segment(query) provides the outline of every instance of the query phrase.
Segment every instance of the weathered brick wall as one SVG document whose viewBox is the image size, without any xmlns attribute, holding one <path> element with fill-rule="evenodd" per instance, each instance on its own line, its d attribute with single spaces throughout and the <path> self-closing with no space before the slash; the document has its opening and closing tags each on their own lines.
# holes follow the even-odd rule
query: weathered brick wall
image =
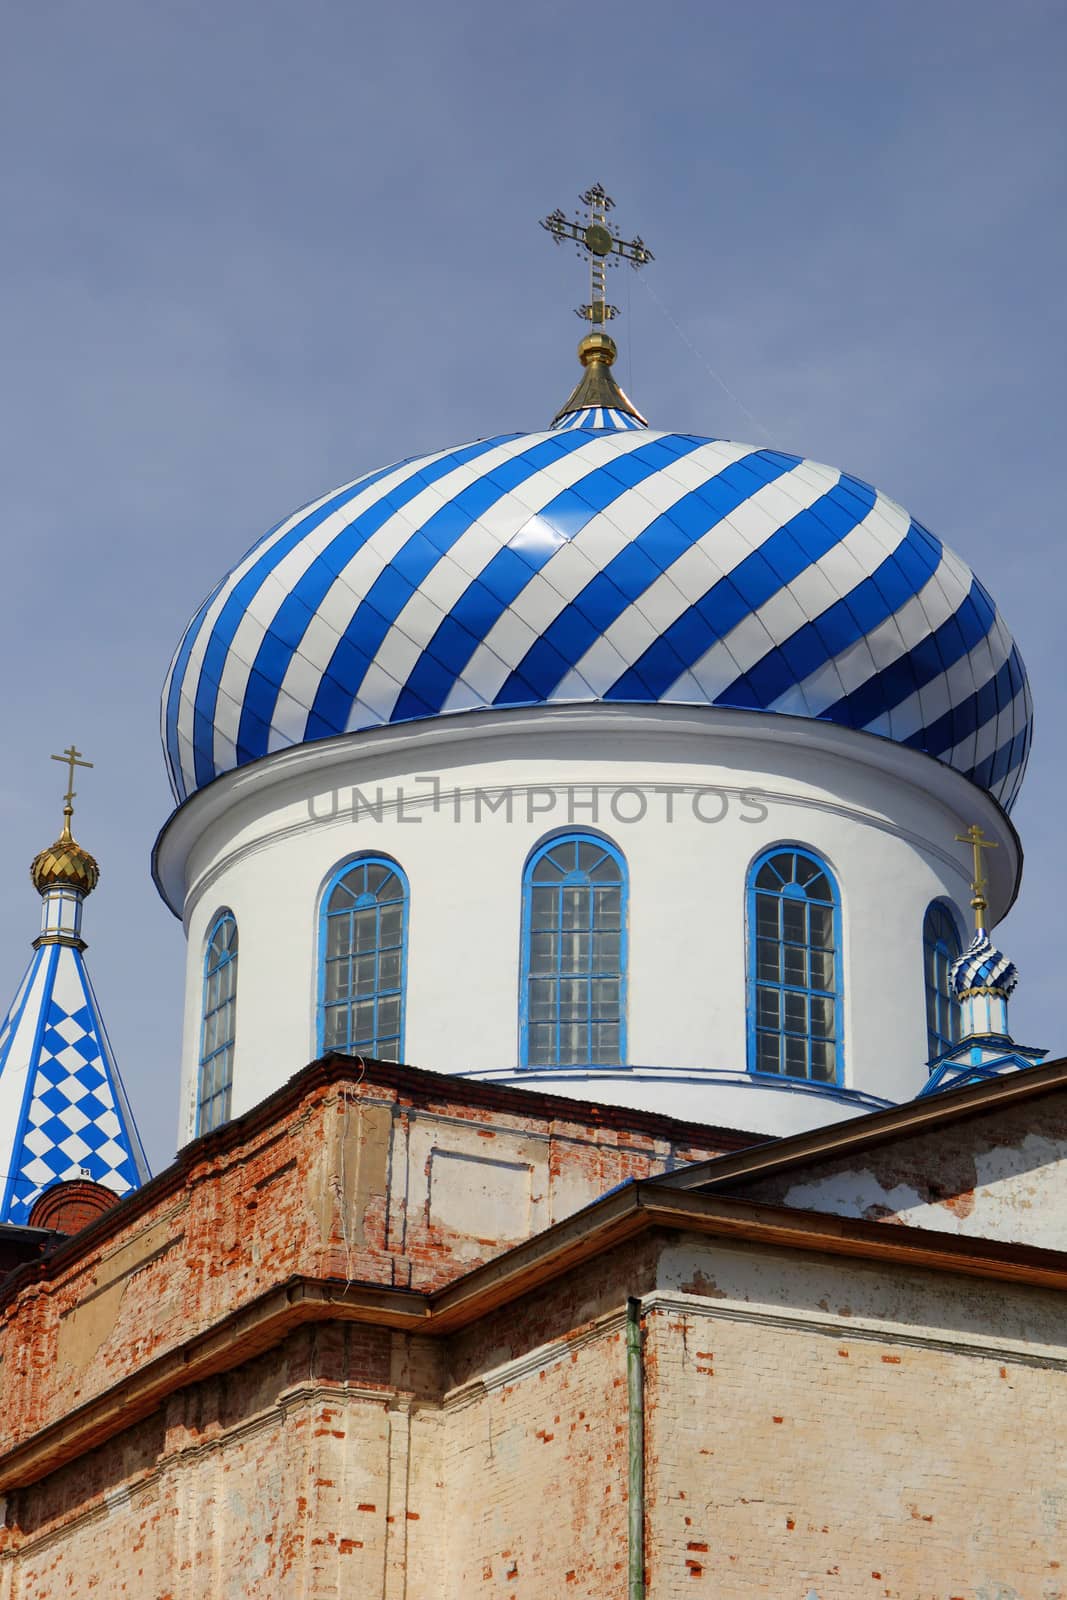
<svg viewBox="0 0 1067 1600">
<path fill-rule="evenodd" d="M 694 1145 L 694 1129 L 634 1113 L 635 1127 L 581 1106 L 507 1091 L 494 1098 L 450 1079 L 396 1069 L 362 1072 L 354 1062 L 327 1081 L 312 1068 L 274 1115 L 255 1113 L 188 1149 L 170 1182 L 166 1174 L 143 1196 L 133 1196 L 0 1303 L 0 1456 L 42 1428 L 185 1345 L 246 1305 L 298 1275 L 431 1290 L 589 1203 L 625 1178 L 646 1176 L 716 1152 L 715 1134 Z"/>
<path fill-rule="evenodd" d="M 399 1593 L 395 1575 L 418 1571 L 420 1560 L 409 1529 L 439 1521 L 432 1501 L 442 1493 L 437 1453 L 435 1398 L 428 1430 L 422 1426 L 428 1375 L 439 1393 L 437 1352 L 418 1340 L 398 1341 L 384 1330 L 347 1327 L 300 1332 L 273 1353 L 175 1395 L 164 1410 L 33 1487 L 8 1496 L 0 1559 L 0 1596 L 7 1600 L 68 1600 L 71 1595 L 131 1596 L 133 1600 L 281 1600 L 348 1594 L 383 1596 Z"/>
<path fill-rule="evenodd" d="M 811 1590 L 829 1600 L 1062 1600 L 1067 1591 L 1067 1515 L 1062 1437 L 1054 1419 L 1067 1401 L 1067 1355 L 1060 1336 L 1060 1298 L 1048 1293 L 932 1274 L 922 1278 L 845 1263 L 724 1249 L 678 1241 L 661 1261 L 662 1301 L 649 1307 L 646 1338 L 650 1600 L 683 1593 L 735 1600 L 804 1600 Z M 672 1288 L 686 1281 L 698 1294 Z"/>
<path fill-rule="evenodd" d="M 648 1600 L 706 1593 L 718 1600 L 803 1600 L 813 1588 L 821 1600 L 1065 1600 L 1067 1519 L 1059 1425 L 1066 1379 L 1060 1295 L 1016 1286 L 671 1234 L 649 1234 L 611 1251 L 444 1340 L 347 1325 L 304 1330 L 256 1360 L 175 1394 L 164 1410 L 36 1485 L 9 1496 L 0 1540 L 0 1600 L 53 1600 L 97 1593 L 151 1600 L 450 1600 L 475 1593 L 487 1600 L 625 1600 L 627 1420 L 623 1317 L 628 1294 L 644 1297 Z"/>
</svg>

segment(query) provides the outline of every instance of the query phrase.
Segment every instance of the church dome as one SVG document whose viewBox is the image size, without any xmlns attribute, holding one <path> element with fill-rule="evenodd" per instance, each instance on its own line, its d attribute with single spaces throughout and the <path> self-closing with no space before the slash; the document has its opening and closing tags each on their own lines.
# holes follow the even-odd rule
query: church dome
<svg viewBox="0 0 1067 1600">
<path fill-rule="evenodd" d="M 649 428 L 608 373 L 613 348 L 583 353 L 584 377 L 548 432 L 501 434 L 383 467 L 314 500 L 267 532 L 217 585 L 189 623 L 174 656 L 163 694 L 162 735 L 174 793 L 180 802 L 222 774 L 285 748 L 361 730 L 480 709 L 585 702 L 722 706 L 819 720 L 885 737 L 951 765 L 1010 808 L 1022 778 L 1031 737 L 1031 701 L 1022 659 L 989 594 L 965 563 L 896 502 L 845 472 L 777 450 Z"/>
<path fill-rule="evenodd" d="M 67 886 L 87 895 L 94 890 L 99 880 L 99 867 L 94 857 L 75 840 L 70 831 L 69 818 L 65 818 L 61 835 L 52 845 L 41 851 L 34 858 L 30 867 L 30 875 L 35 888 L 42 895 L 51 889 Z"/>
</svg>

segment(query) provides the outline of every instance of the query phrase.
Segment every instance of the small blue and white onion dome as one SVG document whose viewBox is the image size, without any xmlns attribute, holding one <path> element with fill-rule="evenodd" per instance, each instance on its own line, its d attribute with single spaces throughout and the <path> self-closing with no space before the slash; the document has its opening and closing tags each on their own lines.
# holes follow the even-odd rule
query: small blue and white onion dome
<svg viewBox="0 0 1067 1600">
<path fill-rule="evenodd" d="M 968 947 L 952 965 L 949 977 L 952 993 L 961 1007 L 961 1038 L 988 1036 L 1009 1038 L 1007 1003 L 1017 984 L 1018 974 L 1015 964 L 993 944 L 983 925 L 977 928 Z"/>
<path fill-rule="evenodd" d="M 148 1180 L 149 1169 L 85 964 L 82 930 L 82 905 L 99 881 L 98 863 L 72 836 L 73 788 L 68 787 L 60 838 L 34 858 L 30 877 L 42 898 L 42 922 L 29 967 L 0 1028 L 0 1222 L 25 1224 L 38 1197 L 57 1183 L 86 1177 L 122 1196 Z M 72 746 L 65 758 L 72 765 L 83 765 Z"/>
</svg>

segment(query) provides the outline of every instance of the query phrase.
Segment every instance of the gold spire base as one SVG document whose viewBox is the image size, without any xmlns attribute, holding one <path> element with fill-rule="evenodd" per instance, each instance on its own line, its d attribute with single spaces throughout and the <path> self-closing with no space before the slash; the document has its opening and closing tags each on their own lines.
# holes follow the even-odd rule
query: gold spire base
<svg viewBox="0 0 1067 1600">
<path fill-rule="evenodd" d="M 593 332 L 583 337 L 578 346 L 578 355 L 584 369 L 583 374 L 569 398 L 553 419 L 553 426 L 569 414 L 589 408 L 602 408 L 620 411 L 634 418 L 645 427 L 647 422 L 614 380 L 610 369 L 617 356 L 617 346 L 610 336 L 602 332 Z"/>
</svg>

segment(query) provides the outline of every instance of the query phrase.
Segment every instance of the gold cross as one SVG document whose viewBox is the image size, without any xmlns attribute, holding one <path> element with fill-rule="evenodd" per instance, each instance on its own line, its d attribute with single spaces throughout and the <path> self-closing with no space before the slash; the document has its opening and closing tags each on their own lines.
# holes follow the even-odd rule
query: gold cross
<svg viewBox="0 0 1067 1600">
<path fill-rule="evenodd" d="M 73 786 L 75 767 L 91 768 L 93 763 L 82 759 L 82 752 L 78 751 L 73 743 L 70 747 L 61 754 L 57 755 L 51 755 L 50 759 L 66 763 L 68 767 L 68 785 L 64 800 L 64 816 L 68 823 L 73 814 L 73 802 L 76 792 Z"/>
<path fill-rule="evenodd" d="M 970 903 L 975 914 L 975 926 L 977 931 L 982 931 L 985 926 L 985 914 L 988 904 L 985 893 L 989 883 L 983 873 L 982 851 L 998 847 L 997 843 L 987 838 L 979 824 L 971 824 L 964 834 L 955 836 L 956 841 L 971 844 L 973 860 L 972 898 Z"/>
<path fill-rule="evenodd" d="M 618 314 L 618 308 L 606 301 L 606 267 L 626 259 L 636 270 L 655 258 L 639 235 L 627 242 L 608 224 L 607 216 L 615 204 L 600 184 L 596 184 L 579 196 L 588 213 L 586 220 L 576 213 L 574 220 L 569 220 L 559 208 L 541 222 L 541 226 L 552 234 L 557 245 L 567 238 L 575 242 L 579 254 L 586 254 L 589 260 L 591 291 L 590 303 L 577 308 L 577 314 L 598 329 Z"/>
</svg>

